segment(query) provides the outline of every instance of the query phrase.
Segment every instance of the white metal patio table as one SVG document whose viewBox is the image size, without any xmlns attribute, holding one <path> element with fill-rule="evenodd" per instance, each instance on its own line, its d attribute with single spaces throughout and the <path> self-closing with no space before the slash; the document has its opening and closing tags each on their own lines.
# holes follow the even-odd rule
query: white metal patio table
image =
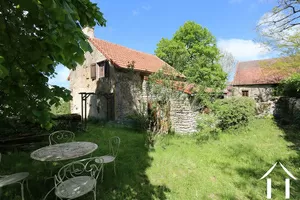
<svg viewBox="0 0 300 200">
<path fill-rule="evenodd" d="M 89 154 L 95 151 L 98 147 L 98 145 L 94 143 L 90 142 L 67 142 L 69 143 L 65 143 L 57 144 L 40 148 L 31 153 L 31 158 L 35 160 L 42 161 L 47 161 L 51 162 L 67 160 L 76 158 L 84 156 Z"/>
</svg>

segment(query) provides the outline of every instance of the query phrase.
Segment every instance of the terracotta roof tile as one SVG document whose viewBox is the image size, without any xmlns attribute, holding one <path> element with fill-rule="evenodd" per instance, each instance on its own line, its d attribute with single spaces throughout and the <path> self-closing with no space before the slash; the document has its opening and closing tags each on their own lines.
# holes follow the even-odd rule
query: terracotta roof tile
<svg viewBox="0 0 300 200">
<path fill-rule="evenodd" d="M 287 71 L 288 70 L 277 69 L 276 67 L 272 67 L 272 65 L 276 63 L 279 59 L 279 58 L 274 59 L 258 60 L 242 62 L 240 62 L 237 64 L 235 76 L 232 85 L 245 85 L 266 84 L 277 84 L 283 79 L 294 73 L 296 69 Z"/>
<path fill-rule="evenodd" d="M 141 52 L 116 44 L 95 38 L 89 38 L 90 42 L 109 60 L 117 67 L 124 68 L 128 68 L 128 64 L 134 63 L 134 70 L 149 72 L 151 73 L 156 72 L 164 66 L 166 66 L 164 68 L 167 74 L 170 73 L 174 73 L 178 75 L 176 76 L 184 77 L 183 75 L 179 73 L 172 67 L 156 56 L 151 54 Z"/>
</svg>

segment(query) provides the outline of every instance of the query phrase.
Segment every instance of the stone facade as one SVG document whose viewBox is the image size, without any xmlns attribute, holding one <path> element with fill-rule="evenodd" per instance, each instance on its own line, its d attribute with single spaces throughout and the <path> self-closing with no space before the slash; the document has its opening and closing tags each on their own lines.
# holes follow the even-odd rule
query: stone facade
<svg viewBox="0 0 300 200">
<path fill-rule="evenodd" d="M 147 81 L 144 77 L 148 75 L 142 72 L 126 69 L 122 69 L 114 66 L 113 63 L 109 62 L 109 73 L 108 77 L 100 77 L 97 65 L 96 76 L 94 80 L 91 77 L 91 64 L 106 61 L 107 63 L 105 56 L 92 45 L 93 51 L 92 53 L 87 52 L 85 55 L 85 61 L 82 66 L 78 66 L 75 70 L 71 71 L 70 76 L 70 87 L 73 98 L 71 105 L 71 112 L 81 114 L 81 99 L 80 92 L 94 92 L 95 94 L 90 96 L 87 101 L 87 116 L 90 118 L 95 118 L 105 120 L 126 121 L 127 117 L 135 113 L 146 113 L 149 100 L 152 98 L 147 90 Z M 169 117 L 172 125 L 172 129 L 177 133 L 190 133 L 196 131 L 196 117 L 197 113 L 192 110 L 191 102 L 187 94 L 183 94 L 181 98 L 170 100 L 170 110 Z"/>
<path fill-rule="evenodd" d="M 96 80 L 92 80 L 90 76 L 90 65 L 93 63 L 104 61 L 106 59 L 95 47 L 91 45 L 93 51 L 94 52 L 90 53 L 89 52 L 85 53 L 85 60 L 82 66 L 78 66 L 76 69 L 71 71 L 69 77 L 71 94 L 73 98 L 71 102 L 71 113 L 76 113 L 81 114 L 81 98 L 79 94 L 81 92 L 95 92 L 97 88 L 97 78 Z M 97 111 L 97 105 L 92 103 L 98 100 L 94 97 L 96 96 L 90 96 L 88 100 L 89 103 L 87 107 L 87 112 L 89 115 L 96 115 L 95 111 Z"/>
<path fill-rule="evenodd" d="M 260 84 L 262 85 L 237 85 L 233 86 L 232 91 L 232 96 L 243 96 L 243 91 L 245 95 L 245 93 L 248 93 L 248 96 L 254 99 L 258 102 L 266 102 L 270 100 L 272 98 L 272 94 L 274 85 L 265 84 L 267 85 Z"/>
<path fill-rule="evenodd" d="M 109 65 L 109 77 L 100 77 L 97 69 L 96 72 L 97 75 L 95 80 L 92 80 L 90 75 L 91 71 L 90 67 L 92 63 L 96 63 L 107 60 L 100 52 L 95 49 L 92 53 L 86 53 L 85 59 L 86 59 L 82 66 L 78 66 L 75 70 L 71 72 L 70 77 L 71 82 L 70 87 L 73 98 L 71 105 L 71 112 L 81 114 L 81 101 L 80 92 L 94 92 L 95 95 L 90 96 L 88 100 L 87 111 L 89 118 L 97 118 L 103 120 L 121 120 L 131 114 L 135 111 L 139 111 L 144 101 L 142 93 L 143 77 L 139 72 L 127 71 L 115 68 L 110 62 Z M 109 99 L 112 99 L 111 110 L 113 113 L 113 119 L 108 119 L 108 103 Z"/>
</svg>

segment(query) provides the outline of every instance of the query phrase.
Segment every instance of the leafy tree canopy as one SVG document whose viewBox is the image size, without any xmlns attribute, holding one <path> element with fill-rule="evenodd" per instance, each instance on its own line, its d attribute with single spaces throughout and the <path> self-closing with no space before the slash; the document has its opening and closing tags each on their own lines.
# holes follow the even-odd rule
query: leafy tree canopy
<svg viewBox="0 0 300 200">
<path fill-rule="evenodd" d="M 90 0 L 0 0 L 0 108 L 0 120 L 4 119 L 8 117 L 16 117 L 41 123 L 45 128 L 51 128 L 51 117 L 50 110 L 52 105 L 59 105 L 60 101 L 60 97 L 67 101 L 71 99 L 70 92 L 64 88 L 48 85 L 48 79 L 55 75 L 55 68 L 59 62 L 70 69 L 74 69 L 78 63 L 82 63 L 84 59 L 84 52 L 91 49 L 87 40 L 81 29 L 86 26 L 93 26 L 97 25 L 105 26 L 106 21 L 96 4 L 91 3 Z"/>
<path fill-rule="evenodd" d="M 179 29 L 170 40 L 163 37 L 157 45 L 157 49 L 155 51 L 156 55 L 182 73 L 187 77 L 189 81 L 194 83 L 205 88 L 207 87 L 217 89 L 223 89 L 226 77 L 226 73 L 222 69 L 218 62 L 220 57 L 220 53 L 217 47 L 216 43 L 216 39 L 209 31 L 209 30 L 192 21 L 188 21 L 182 26 Z"/>
</svg>

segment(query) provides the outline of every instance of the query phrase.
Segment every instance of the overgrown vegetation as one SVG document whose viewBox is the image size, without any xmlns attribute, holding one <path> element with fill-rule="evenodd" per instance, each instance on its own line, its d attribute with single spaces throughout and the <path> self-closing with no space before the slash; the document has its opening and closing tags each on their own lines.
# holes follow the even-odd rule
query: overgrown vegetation
<svg viewBox="0 0 300 200">
<path fill-rule="evenodd" d="M 299 98 L 300 96 L 300 73 L 295 73 L 290 77 L 280 82 L 280 83 L 277 89 L 277 95 L 289 97 L 295 97 Z"/>
<path fill-rule="evenodd" d="M 64 88 L 48 84 L 49 79 L 56 75 L 54 70 L 58 64 L 62 64 L 70 69 L 74 69 L 78 63 L 84 62 L 84 53 L 92 50 L 88 43 L 87 38 L 82 31 L 82 28 L 88 26 L 93 28 L 96 24 L 104 27 L 106 22 L 97 4 L 93 3 L 89 0 L 74 0 L 70 1 L 50 0 L 37 1 L 25 0 L 16 0 L 14 1 L 1 1 L 0 6 L 0 82 L 0 120 L 9 117 L 17 117 L 20 119 L 39 123 L 46 128 L 51 128 L 51 106 L 59 104 L 60 98 L 67 100 L 71 100 L 70 91 Z"/>
<path fill-rule="evenodd" d="M 198 132 L 196 137 L 199 142 L 203 141 L 207 141 L 212 138 L 215 139 L 216 139 L 221 130 L 219 127 L 219 125 L 220 121 L 216 115 L 212 113 L 208 114 L 202 113 L 204 114 L 200 114 L 197 119 L 197 126 Z"/>
<path fill-rule="evenodd" d="M 255 102 L 253 99 L 245 97 L 231 97 L 233 98 L 220 99 L 216 100 L 213 105 L 212 107 L 212 111 L 217 117 L 220 121 L 218 125 L 220 129 L 225 130 L 231 128 L 239 128 L 237 127 L 248 125 L 248 124 L 250 120 L 255 114 Z"/>
<path fill-rule="evenodd" d="M 218 140 L 212 140 L 202 145 L 198 145 L 192 136 L 162 136 L 155 145 L 153 151 L 149 151 L 144 145 L 144 133 L 130 129 L 105 127 L 97 125 L 89 125 L 88 132 L 76 134 L 76 141 L 89 141 L 97 143 L 99 148 L 92 155 L 105 155 L 108 151 L 108 138 L 116 135 L 121 138 L 121 144 L 117 162 L 117 177 L 113 173 L 113 166 L 107 165 L 104 172 L 104 183 L 98 181 L 97 190 L 97 199 L 108 200 L 114 199 L 118 200 L 145 199 L 153 200 L 212 199 L 229 199 L 260 200 L 266 198 L 266 181 L 258 179 L 278 160 L 295 176 L 300 173 L 299 164 L 300 159 L 298 149 L 300 138 L 299 130 L 295 131 L 291 130 L 286 132 L 276 126 L 271 120 L 257 119 L 250 122 L 247 129 L 238 129 L 228 132 L 234 134 L 220 134 Z M 38 161 L 33 161 L 30 157 L 30 152 L 16 152 L 8 154 L 4 154 L 0 166 L 0 175 L 23 171 L 30 171 L 29 186 L 31 190 L 31 197 L 26 194 L 25 199 L 40 200 L 54 185 L 53 180 L 49 179 L 44 184 L 44 179 L 50 176 L 51 168 L 55 174 L 61 165 L 51 166 Z M 272 199 L 284 199 L 284 180 L 286 173 L 280 168 L 275 168 L 272 174 Z M 3 188 L 2 198 L 6 200 L 20 200 L 20 186 L 16 184 Z M 291 180 L 291 199 L 300 199 L 299 182 Z M 81 198 L 87 200 L 93 199 L 92 195 Z M 47 199 L 56 199 L 53 195 Z"/>
<path fill-rule="evenodd" d="M 183 93 L 183 91 L 187 84 L 179 77 L 177 77 L 181 75 L 176 71 L 170 71 L 168 66 L 162 66 L 162 69 L 157 72 L 150 75 L 148 81 L 148 94 L 149 100 L 148 98 L 149 103 L 147 112 L 149 121 L 149 130 L 155 133 L 162 134 L 170 132 L 171 128 L 170 115 L 170 101 L 176 99 L 180 99 L 180 97 Z"/>
</svg>

